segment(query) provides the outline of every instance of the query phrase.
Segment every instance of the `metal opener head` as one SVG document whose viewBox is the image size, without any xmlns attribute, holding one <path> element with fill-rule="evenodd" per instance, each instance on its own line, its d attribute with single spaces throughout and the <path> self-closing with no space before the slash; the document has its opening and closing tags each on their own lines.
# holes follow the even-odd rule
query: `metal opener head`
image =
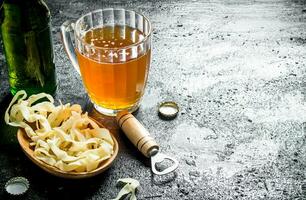
<svg viewBox="0 0 306 200">
<path fill-rule="evenodd" d="M 174 158 L 159 152 L 158 151 L 157 149 L 153 149 L 151 152 L 151 168 L 153 173 L 157 175 L 164 175 L 169 173 L 172 172 L 178 168 L 178 161 Z M 172 161 L 172 165 L 166 168 L 161 171 L 157 170 L 156 166 L 157 164 L 162 162 L 166 160 L 168 160 Z"/>
</svg>

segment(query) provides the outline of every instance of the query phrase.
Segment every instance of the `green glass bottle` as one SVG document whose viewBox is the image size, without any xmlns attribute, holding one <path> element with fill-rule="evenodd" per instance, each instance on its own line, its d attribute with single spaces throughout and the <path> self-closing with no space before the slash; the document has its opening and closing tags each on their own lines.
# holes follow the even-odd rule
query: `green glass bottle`
<svg viewBox="0 0 306 200">
<path fill-rule="evenodd" d="M 29 95 L 42 92 L 53 94 L 56 89 L 56 79 L 53 50 L 50 26 L 50 12 L 46 4 L 41 0 L 4 0 L 0 13 L 1 34 L 3 42 L 3 47 L 8 67 L 9 80 L 11 93 L 14 95 L 18 90 L 25 90 Z"/>
</svg>

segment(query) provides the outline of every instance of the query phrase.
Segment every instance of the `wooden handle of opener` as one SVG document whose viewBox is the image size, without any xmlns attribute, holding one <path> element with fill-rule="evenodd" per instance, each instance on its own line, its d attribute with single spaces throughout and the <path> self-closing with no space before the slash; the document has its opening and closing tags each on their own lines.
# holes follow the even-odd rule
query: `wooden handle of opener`
<svg viewBox="0 0 306 200">
<path fill-rule="evenodd" d="M 158 145 L 152 137 L 150 137 L 149 133 L 137 119 L 131 114 L 127 112 L 121 112 L 117 114 L 116 119 L 119 125 L 131 142 L 138 148 L 141 153 L 147 157 L 151 157 L 152 150 L 155 149 L 157 153 L 159 147 Z"/>
</svg>

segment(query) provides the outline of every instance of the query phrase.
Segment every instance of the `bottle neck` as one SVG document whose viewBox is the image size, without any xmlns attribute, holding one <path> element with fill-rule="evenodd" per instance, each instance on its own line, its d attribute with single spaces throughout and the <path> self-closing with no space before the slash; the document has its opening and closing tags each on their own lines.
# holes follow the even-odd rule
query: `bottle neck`
<svg viewBox="0 0 306 200">
<path fill-rule="evenodd" d="M 3 0 L 4 3 L 14 3 L 29 2 L 33 2 L 31 3 L 35 2 L 42 1 L 40 0 Z"/>
<path fill-rule="evenodd" d="M 0 2 L 2 1 L 2 5 L 3 4 L 7 3 L 12 4 L 25 5 L 29 3 L 34 4 L 32 3 L 39 4 L 44 4 L 45 6 L 45 2 L 42 0 L 4 0 L 0 0 Z"/>
<path fill-rule="evenodd" d="M 43 0 L 4 0 L 4 3 L 0 13 L 0 23 L 6 23 L 10 26 L 17 27 L 22 27 L 22 30 L 26 32 L 31 30 L 40 31 L 44 29 L 49 26 L 50 18 L 50 12 L 47 6 Z"/>
</svg>

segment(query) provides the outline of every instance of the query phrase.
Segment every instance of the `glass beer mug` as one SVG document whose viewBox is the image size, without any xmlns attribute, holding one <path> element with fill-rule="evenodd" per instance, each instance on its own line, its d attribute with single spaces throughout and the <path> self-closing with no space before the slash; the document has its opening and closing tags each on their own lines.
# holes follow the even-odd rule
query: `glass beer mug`
<svg viewBox="0 0 306 200">
<path fill-rule="evenodd" d="M 61 30 L 64 47 L 73 66 L 80 74 L 88 94 L 96 110 L 103 114 L 113 116 L 122 110 L 135 111 L 138 107 L 146 85 L 151 57 L 151 34 L 152 30 L 150 22 L 144 15 L 131 11 L 123 9 L 114 9 L 110 8 L 97 10 L 86 14 L 77 20 L 75 24 L 68 21 L 61 26 Z"/>
</svg>

